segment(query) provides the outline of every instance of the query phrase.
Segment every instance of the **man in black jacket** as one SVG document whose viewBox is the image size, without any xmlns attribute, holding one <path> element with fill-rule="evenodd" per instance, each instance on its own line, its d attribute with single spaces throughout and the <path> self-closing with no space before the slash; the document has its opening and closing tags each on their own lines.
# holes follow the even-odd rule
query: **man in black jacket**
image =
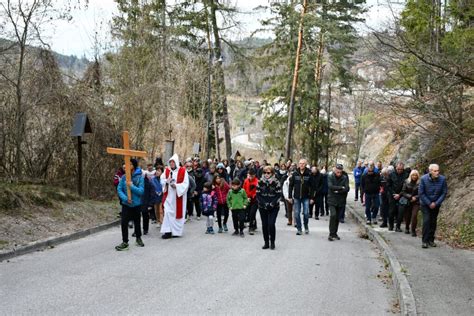
<svg viewBox="0 0 474 316">
<path fill-rule="evenodd" d="M 301 215 L 301 209 L 303 209 L 304 223 L 305 233 L 309 235 L 309 229 L 308 225 L 309 217 L 309 204 L 315 202 L 312 199 L 312 187 L 313 187 L 311 174 L 310 170 L 306 166 L 308 162 L 304 159 L 299 160 L 299 168 L 293 172 L 292 176 L 289 181 L 289 202 L 293 204 L 294 212 L 294 216 L 296 221 L 297 229 L 297 235 L 302 235 Z"/>
<path fill-rule="evenodd" d="M 401 222 L 403 218 L 403 214 L 404 208 L 399 206 L 399 201 L 401 197 L 401 193 L 403 186 L 403 184 L 407 177 L 405 173 L 404 165 L 402 162 L 398 162 L 394 171 L 388 175 L 387 184 L 389 203 L 389 230 L 393 232 L 395 217 L 396 219 L 396 232 L 402 232 L 401 227 Z"/>
<path fill-rule="evenodd" d="M 315 203 L 310 203 L 310 207 L 309 216 L 311 219 L 313 216 L 313 209 L 315 209 L 315 205 L 318 203 L 317 198 L 320 198 L 320 193 L 322 189 L 323 183 L 323 176 L 320 172 L 317 166 L 313 166 L 311 169 L 312 185 L 312 189 L 311 196 L 314 202 Z M 319 213 L 317 209 L 314 214 L 315 219 L 319 221 Z"/>
<path fill-rule="evenodd" d="M 328 203 L 330 212 L 329 235 L 328 240 L 332 241 L 335 239 L 339 240 L 340 238 L 337 234 L 339 223 L 340 215 L 345 207 L 346 203 L 347 195 L 349 191 L 349 180 L 347 175 L 343 173 L 343 167 L 340 163 L 335 167 L 335 171 L 328 176 Z"/>
<path fill-rule="evenodd" d="M 380 174 L 374 171 L 374 166 L 369 165 L 367 173 L 362 175 L 361 181 L 361 185 L 362 189 L 365 194 L 365 207 L 367 224 L 372 224 L 377 224 L 377 215 L 379 207 L 379 194 L 381 185 L 381 181 Z"/>
</svg>

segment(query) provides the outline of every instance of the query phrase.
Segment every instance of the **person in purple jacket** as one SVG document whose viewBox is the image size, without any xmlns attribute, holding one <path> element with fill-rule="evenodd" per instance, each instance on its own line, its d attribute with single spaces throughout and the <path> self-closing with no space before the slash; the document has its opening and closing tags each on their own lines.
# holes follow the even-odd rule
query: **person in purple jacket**
<svg viewBox="0 0 474 316">
<path fill-rule="evenodd" d="M 436 247 L 434 240 L 437 223 L 437 219 L 440 207 L 447 194 L 447 187 L 446 178 L 440 174 L 439 166 L 436 164 L 431 164 L 429 167 L 429 173 L 422 176 L 421 178 L 418 192 L 423 216 L 422 241 L 422 248 Z"/>
</svg>

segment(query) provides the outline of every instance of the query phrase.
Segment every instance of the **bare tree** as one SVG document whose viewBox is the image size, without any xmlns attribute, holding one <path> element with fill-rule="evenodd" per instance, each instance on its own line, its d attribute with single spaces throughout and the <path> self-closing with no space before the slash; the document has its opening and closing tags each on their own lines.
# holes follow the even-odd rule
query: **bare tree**
<svg viewBox="0 0 474 316">
<path fill-rule="evenodd" d="M 14 151 L 9 168 L 9 173 L 13 178 L 17 179 L 22 176 L 24 160 L 24 153 L 23 146 L 25 139 L 25 130 L 27 118 L 28 105 L 24 98 L 27 93 L 25 86 L 25 79 L 29 50 L 29 46 L 36 43 L 44 44 L 41 38 L 40 29 L 43 24 L 47 23 L 52 13 L 52 2 L 48 0 L 19 1 L 15 2 L 8 0 L 0 3 L 0 16 L 6 21 L 5 30 L 9 41 L 0 48 L 1 58 L 1 63 L 5 66 L 0 69 L 0 76 L 14 92 L 14 106 L 12 115 L 15 123 L 13 135 Z"/>
</svg>

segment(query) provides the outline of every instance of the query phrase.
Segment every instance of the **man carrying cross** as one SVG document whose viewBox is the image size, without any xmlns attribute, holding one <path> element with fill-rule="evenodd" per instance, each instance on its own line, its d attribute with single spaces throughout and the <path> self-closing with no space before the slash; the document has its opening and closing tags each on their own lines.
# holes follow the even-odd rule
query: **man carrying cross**
<svg viewBox="0 0 474 316">
<path fill-rule="evenodd" d="M 182 236 L 185 220 L 187 198 L 187 194 L 189 183 L 189 179 L 187 171 L 184 167 L 179 167 L 179 159 L 176 154 L 172 156 L 168 162 L 168 166 L 163 174 L 162 173 L 161 179 L 163 190 L 164 219 L 161 228 L 162 238 L 165 239 Z"/>
<path fill-rule="evenodd" d="M 122 203 L 121 222 L 122 236 L 123 242 L 119 245 L 115 247 L 117 251 L 128 250 L 128 223 L 131 219 L 134 221 L 136 241 L 138 246 L 143 247 L 144 245 L 141 239 L 140 216 L 141 198 L 144 192 L 144 181 L 141 170 L 138 166 L 138 162 L 134 159 L 130 159 L 132 156 L 137 157 L 146 157 L 146 152 L 143 151 L 129 150 L 129 135 L 128 131 L 123 131 L 123 149 L 107 147 L 107 153 L 124 156 L 125 174 L 121 178 L 117 188 L 117 192 Z"/>
<path fill-rule="evenodd" d="M 120 245 L 116 246 L 116 250 L 120 251 L 128 249 L 128 224 L 131 219 L 134 223 L 134 226 L 137 246 L 141 247 L 145 246 L 141 238 L 140 211 L 141 213 L 141 199 L 144 192 L 144 179 L 142 176 L 142 170 L 138 167 L 138 163 L 136 159 L 130 159 L 131 167 L 132 181 L 128 182 L 124 174 L 120 180 L 117 190 L 120 199 L 122 203 L 121 225 L 123 242 Z M 131 198 L 128 197 L 127 190 L 131 190 Z"/>
</svg>

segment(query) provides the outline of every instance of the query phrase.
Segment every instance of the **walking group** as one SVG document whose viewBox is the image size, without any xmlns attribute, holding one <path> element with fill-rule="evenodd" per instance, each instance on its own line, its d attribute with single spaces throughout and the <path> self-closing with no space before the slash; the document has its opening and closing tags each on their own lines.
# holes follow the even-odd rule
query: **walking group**
<svg viewBox="0 0 474 316">
<path fill-rule="evenodd" d="M 403 232 L 402 227 L 403 222 L 405 227 L 404 233 L 416 236 L 418 214 L 421 207 L 423 220 L 422 227 L 422 248 L 436 247 L 435 236 L 439 211 L 447 193 L 447 185 L 445 177 L 441 175 L 438 164 L 431 164 L 421 177 L 416 169 L 405 168 L 402 161 L 384 168 L 379 160 L 376 166 L 372 160 L 364 164 L 360 160 L 353 171 L 355 182 L 355 201 L 358 201 L 359 195 L 362 204 L 365 208 L 365 214 L 368 225 L 377 225 L 377 215 L 380 208 L 380 227 L 397 232 Z"/>
<path fill-rule="evenodd" d="M 339 224 L 344 222 L 347 196 L 350 189 L 349 177 L 341 164 L 337 164 L 329 171 L 324 167 L 312 166 L 303 158 L 296 164 L 290 160 L 272 165 L 265 161 L 243 160 L 201 160 L 197 157 L 186 159 L 184 163 L 180 162 L 178 156 L 174 155 L 164 164 L 160 158 L 148 164 L 145 171 L 140 168 L 137 160 L 131 158 L 132 180 L 127 184 L 123 166 L 118 170 L 114 178 L 121 207 L 122 243 L 115 248 L 118 252 L 129 248 L 128 228 L 133 226 L 137 246 L 143 247 L 142 232 L 148 234 L 150 221 L 159 228 L 163 239 L 182 237 L 186 221 L 205 219 L 205 234 L 228 233 L 228 218 L 232 215 L 233 236 L 244 237 L 246 229 L 248 235 L 254 235 L 258 227 L 256 214 L 260 214 L 261 226 L 264 242 L 263 249 L 275 249 L 276 224 L 281 202 L 284 207 L 288 226 L 294 226 L 297 236 L 308 235 L 310 231 L 309 218 L 318 219 L 322 216 L 330 216 L 328 241 L 341 240 L 338 234 Z M 430 165 L 429 173 L 421 177 L 416 170 L 407 170 L 402 163 L 383 168 L 380 161 L 376 167 L 372 161 L 364 165 L 360 161 L 353 171 L 355 182 L 355 201 L 360 197 L 366 208 L 367 224 L 377 224 L 377 215 L 380 208 L 382 218 L 380 227 L 387 227 L 391 230 L 401 231 L 401 223 L 405 219 L 406 231 L 416 236 L 416 216 L 421 203 L 423 214 L 423 247 L 435 246 L 434 236 L 439 208 L 446 195 L 446 182 L 444 177 L 439 175 L 439 166 Z M 126 195 L 129 188 L 131 192 L 131 199 Z M 213 229 L 217 221 L 217 230 Z"/>
</svg>

